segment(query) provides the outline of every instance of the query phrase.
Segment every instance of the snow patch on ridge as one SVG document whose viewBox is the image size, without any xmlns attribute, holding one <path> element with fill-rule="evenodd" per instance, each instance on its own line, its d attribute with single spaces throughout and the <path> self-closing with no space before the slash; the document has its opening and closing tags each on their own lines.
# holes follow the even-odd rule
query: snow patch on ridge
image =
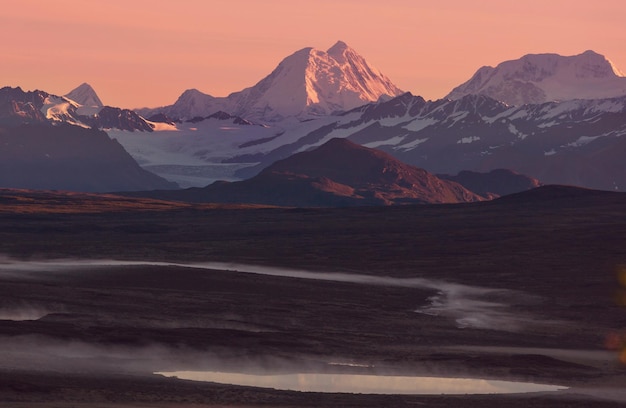
<svg viewBox="0 0 626 408">
<path fill-rule="evenodd" d="M 567 144 L 566 146 L 569 147 L 580 147 L 585 145 L 603 136 L 581 136 L 575 141 Z"/>
<path fill-rule="evenodd" d="M 519 131 L 514 124 L 510 123 L 508 125 L 508 129 L 511 134 L 515 135 L 520 139 L 522 140 L 526 138 L 527 136 L 527 135 Z"/>
<path fill-rule="evenodd" d="M 417 119 L 402 127 L 405 129 L 412 132 L 417 132 L 437 123 L 438 123 L 438 121 L 432 118 L 429 118 L 425 119 Z"/>
<path fill-rule="evenodd" d="M 415 149 L 417 146 L 429 140 L 425 138 L 423 139 L 417 139 L 413 141 L 397 147 L 394 149 L 398 150 L 402 150 L 407 151 Z"/>
<path fill-rule="evenodd" d="M 403 141 L 408 135 L 405 135 L 401 136 L 396 136 L 390 139 L 377 141 L 364 144 L 363 146 L 370 148 L 377 148 L 381 146 L 397 145 Z"/>
<path fill-rule="evenodd" d="M 455 143 L 460 144 L 467 144 L 475 142 L 480 140 L 480 137 L 476 136 L 472 136 L 468 137 L 465 137 L 460 139 Z"/>
<path fill-rule="evenodd" d="M 49 95 L 44 101 L 41 111 L 47 119 L 56 122 L 63 122 L 78 126 L 85 128 L 89 128 L 90 127 L 75 119 L 72 111 L 76 111 L 79 105 L 65 98 L 52 95 Z"/>
</svg>

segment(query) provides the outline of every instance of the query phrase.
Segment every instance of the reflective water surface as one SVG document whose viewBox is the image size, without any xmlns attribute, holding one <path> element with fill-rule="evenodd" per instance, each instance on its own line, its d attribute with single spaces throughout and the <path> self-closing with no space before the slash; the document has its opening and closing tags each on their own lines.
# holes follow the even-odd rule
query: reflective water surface
<svg viewBox="0 0 626 408">
<path fill-rule="evenodd" d="M 348 374 L 307 373 L 263 375 L 205 371 L 176 371 L 172 372 L 159 372 L 155 374 L 190 380 L 212 382 L 226 384 L 309 392 L 343 393 L 384 394 L 488 394 L 542 392 L 566 389 L 567 387 L 529 383 L 481 379 L 403 376 Z"/>
</svg>

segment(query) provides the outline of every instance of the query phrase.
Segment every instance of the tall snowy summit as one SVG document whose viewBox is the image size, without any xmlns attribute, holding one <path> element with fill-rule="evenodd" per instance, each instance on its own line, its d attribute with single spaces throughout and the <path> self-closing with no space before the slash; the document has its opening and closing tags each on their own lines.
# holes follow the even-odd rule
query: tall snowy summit
<svg viewBox="0 0 626 408">
<path fill-rule="evenodd" d="M 616 97 L 626 95 L 626 76 L 604 56 L 592 51 L 586 51 L 581 54 L 573 56 L 563 56 L 556 54 L 528 54 L 517 60 L 505 61 L 494 67 L 486 66 L 479 69 L 470 80 L 453 89 L 446 98 L 457 99 L 469 94 L 483 94 L 511 105 L 517 105 L 579 99 L 596 99 Z"/>
<path fill-rule="evenodd" d="M 327 51 L 323 51 L 312 48 L 304 48 L 285 58 L 271 74 L 263 79 L 254 86 L 232 94 L 228 98 L 231 104 L 231 112 L 241 116 L 269 119 L 279 119 L 290 116 L 303 117 L 329 114 L 338 111 L 348 110 L 376 100 L 382 97 L 393 97 L 403 93 L 387 77 L 367 63 L 364 58 L 341 40 Z"/>
<path fill-rule="evenodd" d="M 104 105 L 93 88 L 87 83 L 82 84 L 64 96 L 85 107 L 93 107 L 102 108 Z"/>
<path fill-rule="evenodd" d="M 292 117 L 306 119 L 335 112 L 348 110 L 385 97 L 390 98 L 404 93 L 379 71 L 371 66 L 353 49 L 340 40 L 326 52 L 312 48 L 304 48 L 283 59 L 272 73 L 253 86 L 225 97 L 213 97 L 195 90 L 185 91 L 175 104 L 161 108 L 140 110 L 145 117 L 158 113 L 163 113 L 173 118 L 188 119 L 197 116 L 208 116 L 220 110 L 248 119 L 259 121 L 278 121 Z"/>
</svg>

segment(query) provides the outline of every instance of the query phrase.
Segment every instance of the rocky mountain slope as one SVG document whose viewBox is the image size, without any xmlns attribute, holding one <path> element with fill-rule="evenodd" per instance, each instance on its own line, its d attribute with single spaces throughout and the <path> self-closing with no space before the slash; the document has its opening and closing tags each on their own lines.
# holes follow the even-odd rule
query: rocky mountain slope
<svg viewBox="0 0 626 408">
<path fill-rule="evenodd" d="M 152 132 L 154 127 L 132 110 L 100 105 L 100 100 L 91 87 L 84 84 L 68 94 L 73 96 L 90 105 L 84 105 L 66 96 L 57 96 L 40 90 L 30 91 L 24 91 L 20 88 L 4 87 L 0 89 L 0 125 L 16 125 L 28 123 L 51 124 L 70 124 L 86 128 L 113 129 L 132 131 L 143 131 Z"/>
<path fill-rule="evenodd" d="M 192 188 L 184 190 L 131 193 L 137 196 L 192 202 L 249 203 L 307 207 L 404 204 L 411 203 L 451 203 L 481 201 L 485 199 L 454 182 L 440 179 L 422 169 L 407 165 L 382 152 L 360 146 L 345 139 L 332 139 L 315 150 L 299 153 L 273 164 L 251 179 L 238 182 L 216 182 L 204 188 Z"/>
</svg>

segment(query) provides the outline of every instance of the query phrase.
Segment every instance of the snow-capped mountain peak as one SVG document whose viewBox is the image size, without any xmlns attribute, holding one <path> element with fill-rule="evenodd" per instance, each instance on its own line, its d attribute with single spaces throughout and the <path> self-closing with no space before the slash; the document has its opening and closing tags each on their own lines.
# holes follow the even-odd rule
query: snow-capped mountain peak
<svg viewBox="0 0 626 408">
<path fill-rule="evenodd" d="M 161 108 L 139 110 L 145 117 L 158 113 L 163 113 L 172 118 L 188 119 L 198 116 L 204 117 L 220 110 L 254 121 L 278 121 L 288 118 L 306 119 L 339 111 L 345 111 L 375 101 L 399 95 L 403 92 L 378 70 L 372 67 L 357 52 L 342 41 L 338 41 L 327 52 L 309 47 L 297 51 L 283 59 L 271 73 L 253 86 L 231 94 L 224 98 L 214 98 L 195 90 L 187 90 L 174 105 Z"/>
<path fill-rule="evenodd" d="M 346 43 L 340 40 L 338 40 L 332 47 L 327 50 L 327 53 L 334 56 L 342 53 L 346 50 L 351 49 Z"/>
<path fill-rule="evenodd" d="M 205 117 L 219 110 L 224 110 L 222 106 L 222 102 L 224 98 L 217 98 L 202 92 L 196 89 L 188 89 L 181 94 L 174 104 L 163 108 L 151 109 L 140 109 L 136 111 L 146 118 L 157 114 L 163 114 L 175 120 L 184 119 L 190 119 L 198 117 Z"/>
<path fill-rule="evenodd" d="M 307 97 L 306 71 L 312 56 L 317 51 L 309 47 L 295 52 L 281 61 L 271 74 L 260 81 L 254 86 L 229 95 L 226 102 L 227 106 L 226 111 L 230 111 L 237 115 L 247 117 L 255 117 L 267 119 L 281 117 L 294 116 L 300 113 L 303 109 L 302 105 L 311 103 Z"/>
<path fill-rule="evenodd" d="M 402 93 L 390 80 L 366 62 L 364 58 L 342 41 L 339 41 L 326 52 L 309 47 L 301 49 L 284 59 L 271 74 L 252 87 L 229 96 L 231 107 L 235 114 L 260 119 L 279 119 L 290 116 L 307 117 L 329 114 L 335 111 L 348 110 L 379 99 L 382 96 L 396 96 Z"/>
<path fill-rule="evenodd" d="M 528 54 L 519 59 L 502 62 L 495 67 L 486 66 L 479 69 L 470 80 L 452 90 L 447 98 L 456 99 L 469 94 L 483 94 L 511 105 L 518 105 L 551 101 L 578 99 L 594 99 L 616 97 L 626 95 L 626 78 L 622 72 L 604 56 L 593 51 L 589 50 L 575 56 L 563 56 L 556 54 Z"/>
<path fill-rule="evenodd" d="M 210 95 L 203 93 L 195 88 L 193 89 L 189 89 L 185 91 L 181 95 L 178 99 L 176 103 L 187 104 L 194 104 L 201 103 L 205 101 L 209 101 L 215 99 L 215 98 Z"/>
<path fill-rule="evenodd" d="M 343 70 L 347 81 L 350 85 L 361 93 L 361 95 L 366 95 L 369 101 L 377 101 L 382 95 L 393 96 L 397 96 L 403 93 L 384 75 L 378 70 L 367 63 L 363 57 L 345 43 L 339 40 L 335 45 L 328 50 L 327 54 L 337 62 Z"/>
<path fill-rule="evenodd" d="M 95 107 L 102 108 L 104 105 L 93 88 L 87 83 L 83 83 L 64 96 L 85 107 Z"/>
<path fill-rule="evenodd" d="M 581 76 L 585 76 L 589 75 L 600 78 L 607 77 L 623 77 L 625 76 L 616 65 L 603 55 L 599 54 L 592 50 L 588 50 L 577 56 L 578 58 L 571 57 L 573 64 L 577 69 L 576 73 Z"/>
</svg>

